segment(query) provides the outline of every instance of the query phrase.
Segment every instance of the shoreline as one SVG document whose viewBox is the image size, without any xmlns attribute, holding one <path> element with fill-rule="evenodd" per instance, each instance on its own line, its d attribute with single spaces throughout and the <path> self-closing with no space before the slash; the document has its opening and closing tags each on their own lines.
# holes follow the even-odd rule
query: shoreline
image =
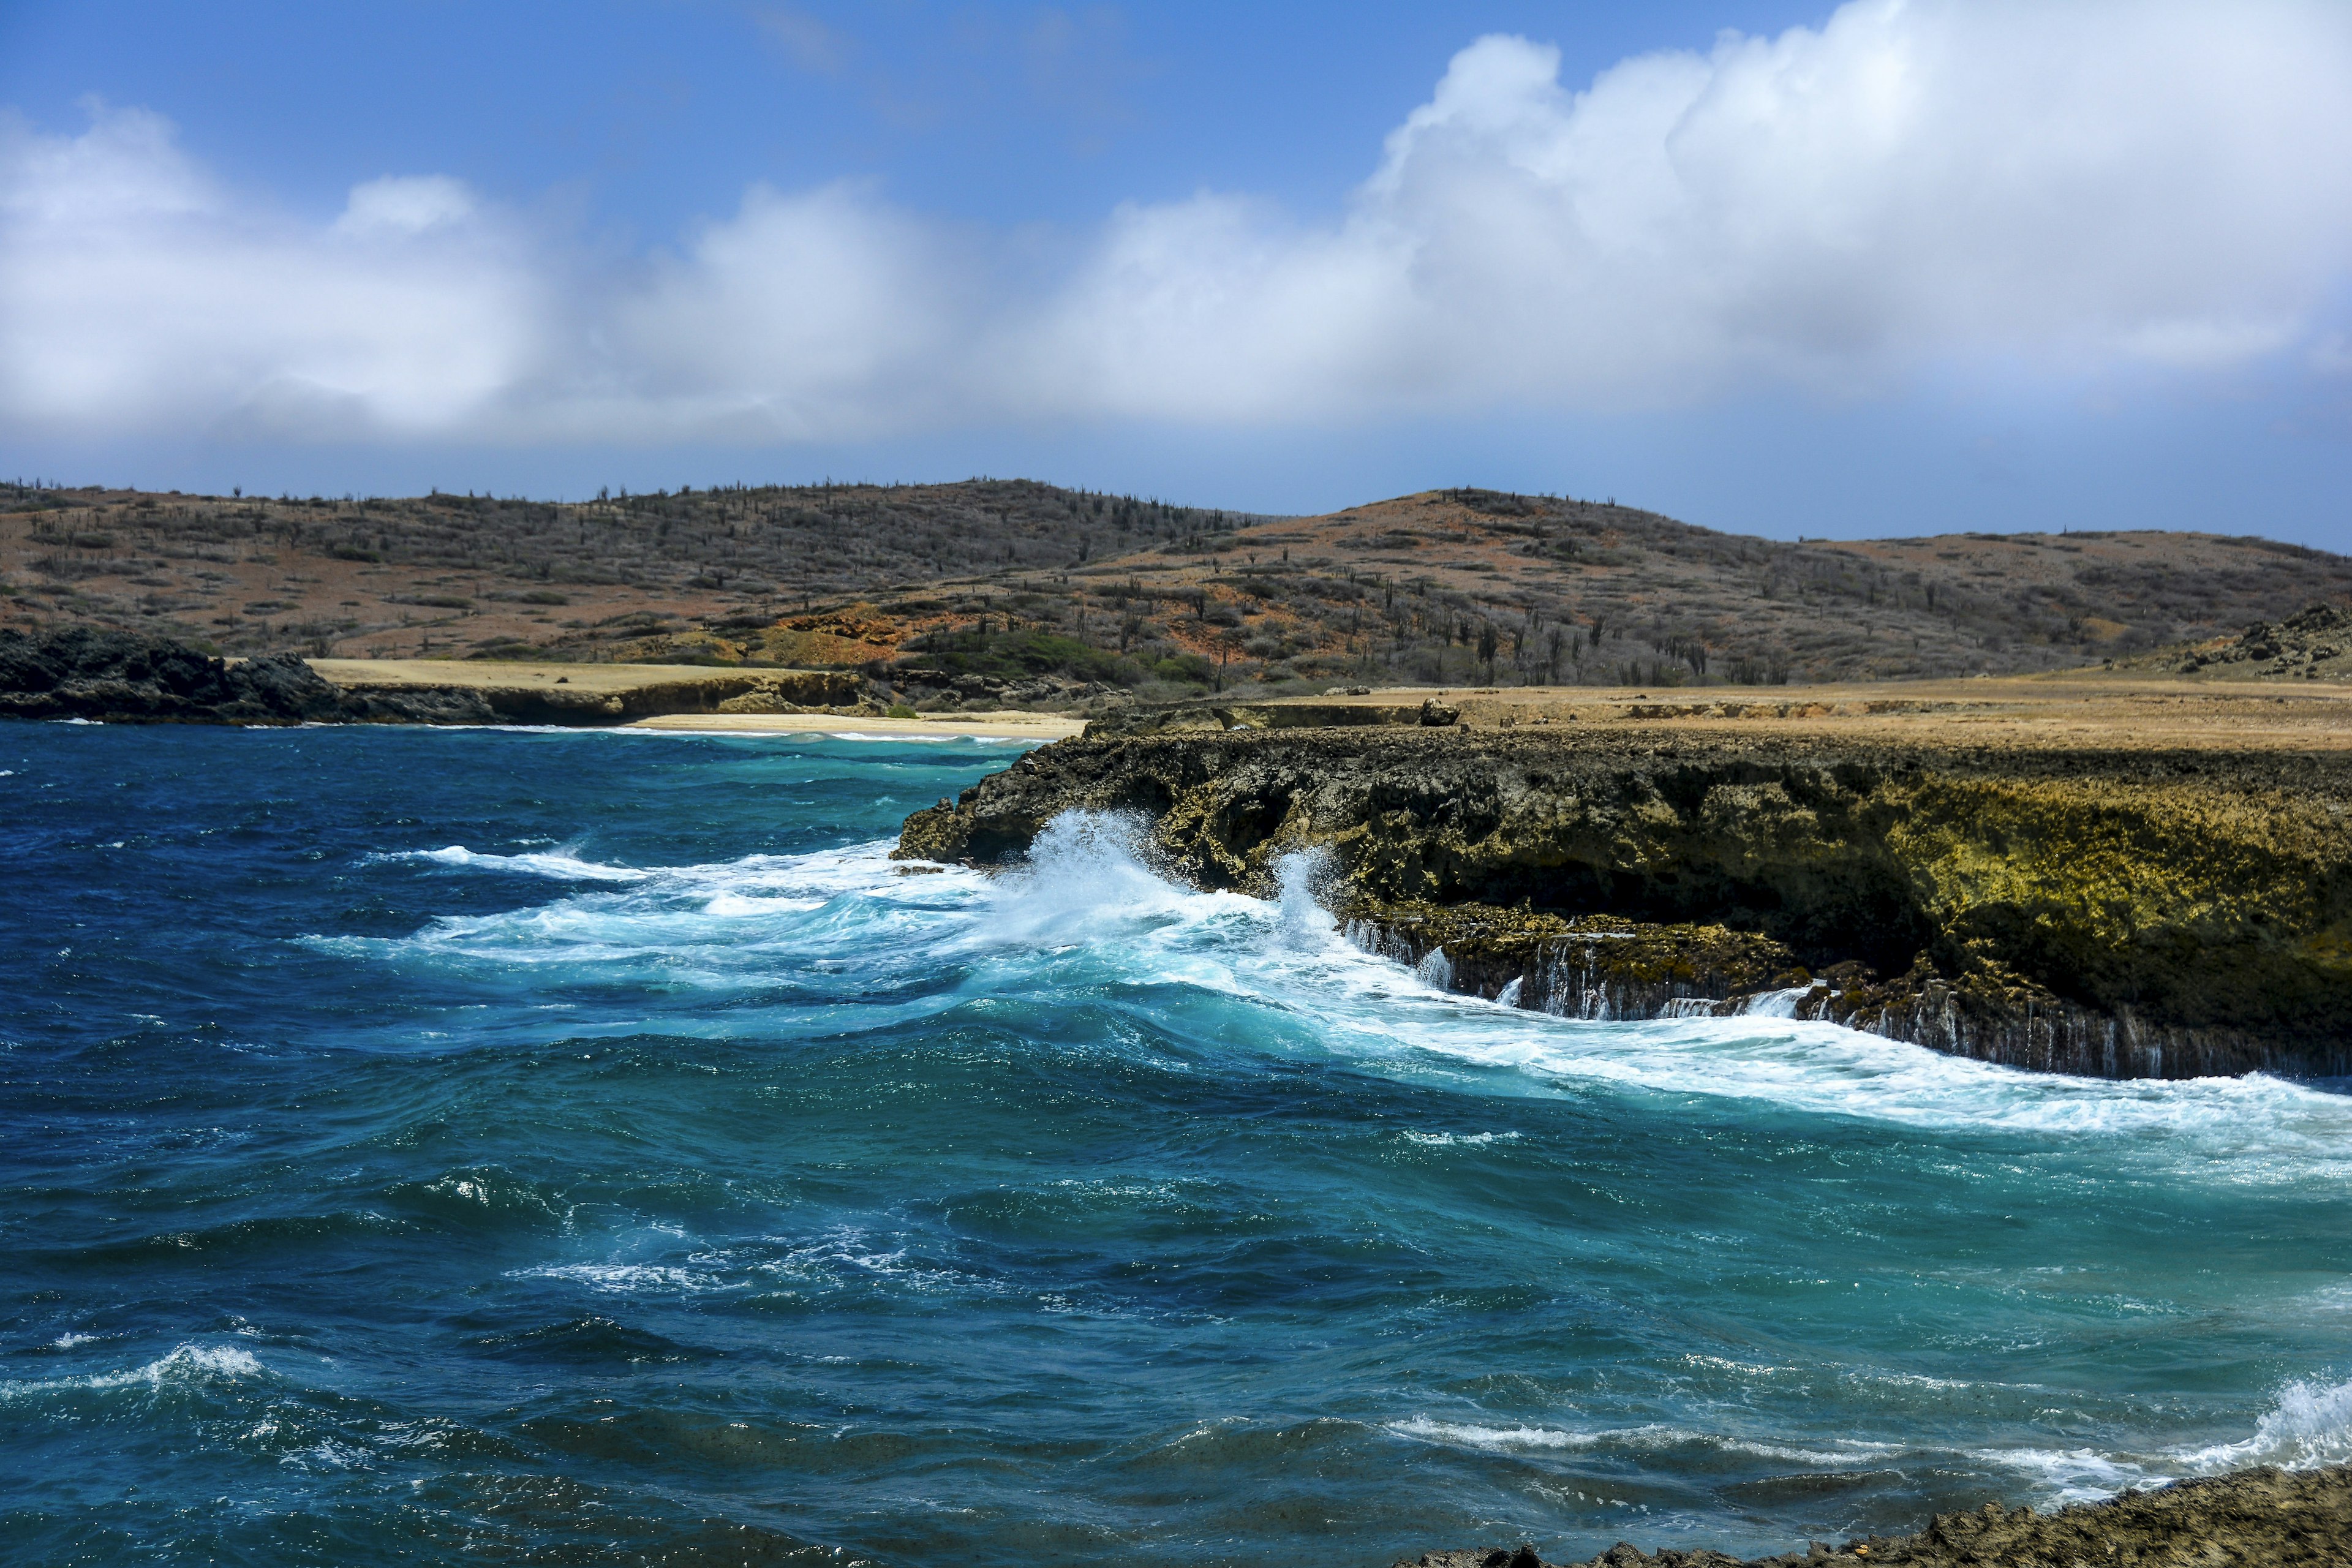
<svg viewBox="0 0 2352 1568">
<path fill-rule="evenodd" d="M 2135 691 L 2088 701 L 2023 703 L 2006 692 L 1957 712 L 1908 700 L 1848 714 L 1782 699 L 1669 713 L 1638 699 L 1605 718 L 1587 700 L 1547 723 L 1455 701 L 1277 704 L 1158 712 L 1099 724 L 907 819 L 899 857 L 984 865 L 1019 858 L 1052 818 L 1071 808 L 1139 813 L 1160 861 L 1181 881 L 1267 896 L 1283 856 L 1313 849 L 1333 857 L 1332 904 L 1358 945 L 1422 969 L 1440 987 L 1580 1019 L 1761 1015 L 1818 1019 L 1995 1064 L 2092 1078 L 2343 1077 L 2352 1061 L 2352 705 L 2332 695 L 2283 727 L 2280 698 L 2200 710 L 2200 744 L 2184 744 L 2175 701 L 2152 714 Z"/>
<path fill-rule="evenodd" d="M 1006 711 L 969 718 L 904 718 L 825 713 L 682 713 L 651 716 L 613 728 L 625 731 L 722 734 L 771 734 L 820 732 L 845 739 L 1024 739 L 1050 742 L 1076 737 L 1085 731 L 1086 721 L 1048 714 Z"/>
<path fill-rule="evenodd" d="M 1393 1568 L 1801 1568 L 1811 1563 L 1906 1563 L 1919 1568 L 2021 1568 L 2081 1563 L 2189 1563 L 2287 1568 L 2340 1564 L 2352 1553 L 2352 1466 L 2338 1464 L 2301 1469 L 2265 1466 L 2179 1480 L 2150 1490 L 2126 1489 L 2099 1501 L 2074 1504 L 2047 1512 L 1989 1503 L 1978 1510 L 1935 1515 L 1918 1533 L 1896 1537 L 1862 1536 L 1835 1544 L 1819 1541 L 1783 1553 L 1747 1559 L 1705 1548 L 1658 1548 L 1654 1555 L 1627 1542 L 1571 1564 L 1549 1563 L 1533 1548 L 1440 1551 L 1402 1560 Z"/>
</svg>

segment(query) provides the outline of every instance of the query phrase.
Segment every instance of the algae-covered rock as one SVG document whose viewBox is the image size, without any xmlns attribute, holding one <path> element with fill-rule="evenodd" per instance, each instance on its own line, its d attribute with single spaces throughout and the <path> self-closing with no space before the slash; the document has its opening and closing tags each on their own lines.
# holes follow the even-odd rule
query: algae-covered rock
<svg viewBox="0 0 2352 1568">
<path fill-rule="evenodd" d="M 2187 1480 L 2046 1512 L 1989 1502 L 1977 1509 L 1935 1516 L 1919 1533 L 1896 1537 L 1864 1536 L 1747 1561 L 1711 1550 L 1661 1548 L 1654 1555 L 1625 1542 L 1571 1568 L 1796 1568 L 1824 1562 L 1849 1565 L 1899 1563 L 1916 1568 L 2053 1568 L 2103 1564 L 2193 1564 L 2229 1568 L 2332 1568 L 2352 1560 L 2352 1467 L 2332 1466 L 2304 1472 L 2261 1467 L 2225 1476 Z M 1515 1548 L 1438 1552 L 1400 1561 L 1394 1568 L 1552 1568 L 1530 1544 Z"/>
<path fill-rule="evenodd" d="M 2336 753 L 2002 751 L 1808 737 L 1708 736 L 1635 729 L 1552 732 L 1388 727 L 1088 736 L 1033 753 L 950 804 L 908 819 L 901 855 L 991 863 L 1018 855 L 1053 816 L 1068 808 L 1134 810 L 1149 816 L 1159 860 L 1192 883 L 1268 893 L 1282 854 L 1320 845 L 1345 868 L 1345 901 L 1368 941 L 1416 958 L 1443 950 L 1461 984 L 1495 994 L 1514 977 L 1523 1005 L 1557 1001 L 1542 965 L 1513 960 L 1541 946 L 1555 970 L 1570 930 L 1507 929 L 1498 910 L 1567 922 L 1601 916 L 1682 953 L 1689 977 L 1647 982 L 1622 965 L 1601 965 L 1600 992 L 1650 1008 L 1782 988 L 1758 972 L 1857 966 L 1798 1011 L 1990 1060 L 2105 1075 L 2176 1077 L 2255 1069 L 2335 1073 L 2352 1067 L 2352 762 Z M 1729 936 L 1777 944 L 1730 952 Z M 1425 940 L 1450 920 L 1452 939 Z"/>
<path fill-rule="evenodd" d="M 1339 911 L 1350 937 L 1360 946 L 1423 970 L 1453 989 L 1570 1016 L 1591 1018 L 1649 1017 L 1675 1013 L 1737 1013 L 1749 998 L 1808 985 L 1811 980 L 1786 946 L 1762 935 L 1717 925 L 1646 923 L 1598 915 L 1570 917 L 1478 904 L 1382 904 L 1358 897 Z"/>
</svg>

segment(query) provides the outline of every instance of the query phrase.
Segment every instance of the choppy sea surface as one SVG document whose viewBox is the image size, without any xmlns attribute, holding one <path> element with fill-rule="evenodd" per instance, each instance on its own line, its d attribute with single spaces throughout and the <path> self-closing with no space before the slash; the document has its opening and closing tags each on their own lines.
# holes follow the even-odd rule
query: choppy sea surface
<svg viewBox="0 0 2352 1568">
<path fill-rule="evenodd" d="M 902 816 L 1012 761 L 1009 744 L 494 731 L 146 729 L 16 724 L 0 742 L 0 1532 L 9 1561 L 43 1563 L 1385 1563 L 1433 1547 L 1533 1540 L 1557 1558 L 1616 1542 L 1773 1551 L 1998 1498 L 2050 1502 L 2238 1465 L 2352 1458 L 2352 1097 L 2273 1079 L 2106 1083 L 2018 1074 L 1789 1019 L 1571 1022 L 1443 994 L 1337 937 L 1299 862 L 1277 903 L 1180 890 L 1138 863 L 1120 822 L 1065 818 L 1022 871 L 909 875 L 885 856 Z"/>
</svg>

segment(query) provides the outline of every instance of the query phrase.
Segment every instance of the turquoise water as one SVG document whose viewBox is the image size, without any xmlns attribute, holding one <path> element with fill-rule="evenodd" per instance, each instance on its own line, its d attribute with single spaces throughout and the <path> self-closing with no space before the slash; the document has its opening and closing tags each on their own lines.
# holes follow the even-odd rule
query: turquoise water
<svg viewBox="0 0 2352 1568">
<path fill-rule="evenodd" d="M 884 856 L 900 816 L 1009 762 L 1007 745 L 630 734 L 0 727 L 0 1525 L 11 1563 L 1007 1563 L 1021 1561 L 1381 1563 L 1435 1546 L 1533 1539 L 1553 1557 L 1637 1542 L 1774 1551 L 1986 1500 L 2053 1501 L 2237 1464 L 2352 1458 L 2352 1098 L 2273 1080 L 2111 1084 L 2020 1075 L 1787 1019 L 1569 1022 L 1444 994 L 1338 940 L 1297 862 L 1278 904 L 1176 889 L 1137 863 L 1119 821 L 1064 819 L 1021 872 L 905 875 Z"/>
</svg>

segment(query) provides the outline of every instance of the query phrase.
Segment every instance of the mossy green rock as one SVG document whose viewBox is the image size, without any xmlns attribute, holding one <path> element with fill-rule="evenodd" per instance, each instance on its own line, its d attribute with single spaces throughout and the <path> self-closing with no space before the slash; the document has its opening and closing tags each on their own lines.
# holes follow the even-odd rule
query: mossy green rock
<svg viewBox="0 0 2352 1568">
<path fill-rule="evenodd" d="M 1046 748 L 905 826 L 902 855 L 985 863 L 1015 857 L 1055 814 L 1076 807 L 1141 812 L 1164 864 L 1195 884 L 1266 892 L 1284 852 L 1323 845 L 1345 869 L 1349 911 L 1368 937 L 1403 951 L 1443 949 L 1463 984 L 1478 989 L 1550 939 L 1555 963 L 1578 917 L 1603 916 L 1685 952 L 1692 976 L 1681 996 L 1737 1000 L 1763 970 L 1832 971 L 1814 1012 L 1948 1050 L 2060 1070 L 2167 1077 L 2255 1068 L 2332 1074 L 2352 1068 L 2352 764 L 2337 753 L 2007 750 L 1597 728 L 1553 734 L 1363 727 L 1088 737 Z M 1474 905 L 1561 924 L 1543 934 L 1486 923 L 1424 944 L 1439 911 Z M 1523 1004 L 1549 993 L 1531 958 L 1518 972 Z M 1768 939 L 1734 965 L 1720 957 L 1731 934 Z"/>
</svg>

